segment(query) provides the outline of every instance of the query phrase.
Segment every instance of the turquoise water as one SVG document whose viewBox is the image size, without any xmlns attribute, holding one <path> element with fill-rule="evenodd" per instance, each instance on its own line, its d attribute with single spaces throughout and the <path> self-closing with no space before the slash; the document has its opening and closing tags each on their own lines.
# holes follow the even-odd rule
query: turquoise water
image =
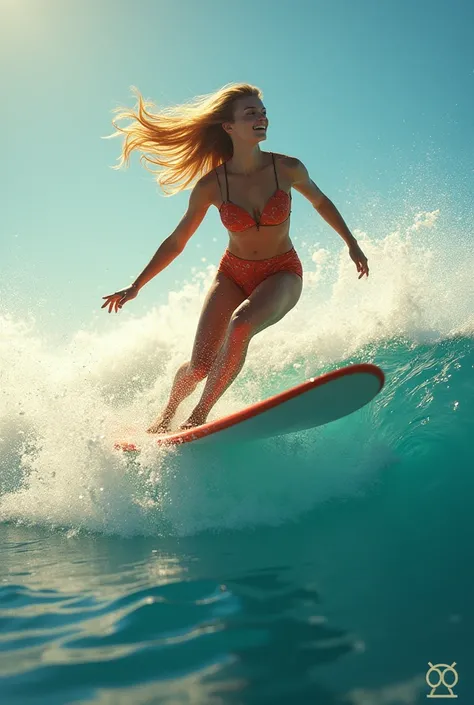
<svg viewBox="0 0 474 705">
<path fill-rule="evenodd" d="M 80 331 L 62 348 L 42 338 L 34 324 L 3 317 L 0 458 L 0 702 L 9 704 L 120 703 L 299 703 L 375 705 L 428 702 L 427 664 L 456 664 L 458 703 L 473 702 L 474 680 L 472 547 L 474 375 L 472 256 L 462 243 L 451 247 L 448 267 L 441 242 L 426 218 L 426 229 L 415 227 L 366 244 L 374 271 L 369 282 L 353 282 L 354 274 L 335 253 L 321 251 L 307 261 L 306 297 L 288 319 L 254 339 L 243 374 L 215 409 L 216 417 L 323 371 L 352 362 L 373 361 L 386 371 L 386 387 L 373 403 L 349 417 L 313 431 L 235 447 L 160 449 L 150 444 L 136 461 L 113 452 L 113 440 L 133 423 L 138 427 L 155 413 L 167 394 L 171 374 L 189 349 L 208 271 L 143 319 L 122 316 L 113 332 Z"/>
</svg>

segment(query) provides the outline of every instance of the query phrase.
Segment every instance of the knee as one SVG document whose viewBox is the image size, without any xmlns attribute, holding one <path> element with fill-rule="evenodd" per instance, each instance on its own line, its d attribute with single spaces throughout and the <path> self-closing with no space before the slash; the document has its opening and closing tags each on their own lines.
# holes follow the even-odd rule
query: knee
<svg viewBox="0 0 474 705">
<path fill-rule="evenodd" d="M 208 376 L 210 369 L 212 365 L 211 361 L 199 361 L 188 363 L 187 374 L 196 382 L 200 382 Z"/>
<path fill-rule="evenodd" d="M 240 306 L 232 315 L 229 324 L 229 332 L 232 336 L 239 337 L 250 337 L 253 333 L 255 326 L 247 306 Z"/>
</svg>

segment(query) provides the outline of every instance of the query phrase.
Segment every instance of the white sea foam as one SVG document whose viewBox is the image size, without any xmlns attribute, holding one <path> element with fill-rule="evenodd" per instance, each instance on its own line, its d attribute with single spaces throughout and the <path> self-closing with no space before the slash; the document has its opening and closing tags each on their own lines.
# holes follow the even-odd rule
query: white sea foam
<svg viewBox="0 0 474 705">
<path fill-rule="evenodd" d="M 78 331 L 62 350 L 49 345 L 34 327 L 10 315 L 0 318 L 0 520 L 28 522 L 126 535 L 163 532 L 192 533 L 199 530 L 281 523 L 294 518 L 326 498 L 358 490 L 390 457 L 390 448 L 377 440 L 367 446 L 365 433 L 376 421 L 372 408 L 356 416 L 304 434 L 219 451 L 189 446 L 170 450 L 159 449 L 143 431 L 164 404 L 177 366 L 188 358 L 204 293 L 215 271 L 208 266 L 178 292 L 172 292 L 166 305 L 158 307 L 142 317 L 119 319 L 112 333 Z M 370 278 L 359 281 L 347 251 L 302 246 L 299 251 L 305 267 L 305 286 L 301 300 L 283 321 L 257 335 L 251 344 L 243 372 L 213 410 L 209 418 L 216 418 L 350 359 L 369 359 L 394 339 L 404 338 L 417 343 L 473 332 L 472 252 L 458 243 L 447 251 L 440 212 L 419 213 L 408 227 L 375 239 L 371 234 L 354 231 L 369 259 Z M 143 453 L 134 461 L 112 449 L 115 439 L 137 437 L 143 444 Z M 181 407 L 176 423 L 186 418 L 196 401 L 202 386 Z"/>
</svg>

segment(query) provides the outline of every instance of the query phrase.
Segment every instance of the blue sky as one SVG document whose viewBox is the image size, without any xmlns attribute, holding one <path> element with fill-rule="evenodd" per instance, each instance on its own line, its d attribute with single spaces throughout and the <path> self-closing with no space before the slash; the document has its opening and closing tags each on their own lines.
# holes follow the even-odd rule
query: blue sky
<svg viewBox="0 0 474 705">
<path fill-rule="evenodd" d="M 33 315 L 44 329 L 65 336 L 82 326 L 111 326 L 113 317 L 100 310 L 101 297 L 130 283 L 178 223 L 186 208 L 190 191 L 165 199 L 134 153 L 129 170 L 112 171 L 120 150 L 119 140 L 100 139 L 112 131 L 112 108 L 135 103 L 130 87 L 135 84 L 145 97 L 163 106 L 185 101 L 196 95 L 211 92 L 232 81 L 251 82 L 262 88 L 271 126 L 263 148 L 296 156 L 306 164 L 313 179 L 338 207 L 351 229 L 360 228 L 377 237 L 374 224 L 390 226 L 418 210 L 444 207 L 461 222 L 472 217 L 472 192 L 474 80 L 473 6 L 460 0 L 316 0 L 287 3 L 247 0 L 227 4 L 217 0 L 135 1 L 0 0 L 0 61 L 2 77 L 0 256 L 2 264 L 1 311 L 17 316 Z M 167 294 L 191 276 L 192 268 L 217 262 L 227 244 L 227 235 L 212 208 L 182 255 L 119 314 L 130 317 L 166 300 Z M 294 195 L 291 233 L 296 245 L 307 238 L 342 246 L 342 242 L 299 193 Z"/>
</svg>

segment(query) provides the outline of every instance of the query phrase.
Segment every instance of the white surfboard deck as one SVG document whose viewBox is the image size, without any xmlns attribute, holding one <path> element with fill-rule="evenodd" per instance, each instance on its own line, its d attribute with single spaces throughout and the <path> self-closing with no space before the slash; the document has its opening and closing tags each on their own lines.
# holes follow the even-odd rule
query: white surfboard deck
<svg viewBox="0 0 474 705">
<path fill-rule="evenodd" d="M 370 402 L 383 388 L 385 380 L 383 371 L 376 365 L 365 363 L 345 367 L 308 380 L 296 386 L 262 401 L 257 402 L 237 412 L 193 428 L 169 433 L 156 435 L 154 439 L 158 445 L 173 445 L 192 442 L 198 444 L 234 443 L 267 438 L 300 431 L 326 424 L 352 413 Z M 123 440 L 114 444 L 116 449 L 126 451 L 139 451 L 139 447 L 132 441 Z M 151 433 L 146 438 L 154 438 Z"/>
</svg>

